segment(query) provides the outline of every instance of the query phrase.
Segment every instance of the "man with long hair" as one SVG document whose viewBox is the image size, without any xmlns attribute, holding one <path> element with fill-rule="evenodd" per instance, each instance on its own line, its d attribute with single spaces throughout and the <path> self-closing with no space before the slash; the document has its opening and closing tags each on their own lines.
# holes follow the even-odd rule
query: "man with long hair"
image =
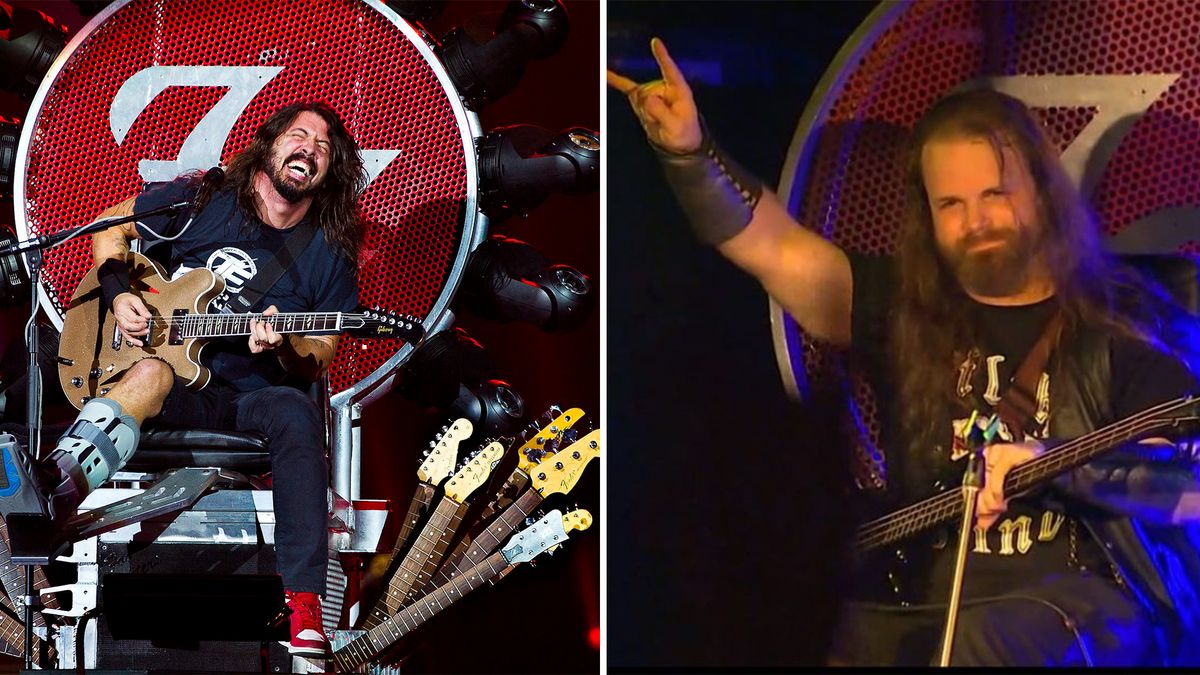
<svg viewBox="0 0 1200 675">
<path fill-rule="evenodd" d="M 269 439 L 278 566 L 292 613 L 290 653 L 323 658 L 330 650 L 321 622 L 319 596 L 326 592 L 328 467 L 325 456 L 323 414 L 306 391 L 333 360 L 339 335 L 328 332 L 278 334 L 268 322 L 254 320 L 249 338 L 216 339 L 202 352 L 215 380 L 199 391 L 191 391 L 166 362 L 150 357 L 137 362 L 107 394 L 89 401 L 46 462 L 53 477 L 52 516 L 59 522 L 75 510 L 86 494 L 100 485 L 124 464 L 136 448 L 140 427 L 147 420 L 171 426 L 259 431 Z M 354 311 L 358 300 L 356 266 L 362 233 L 356 202 L 366 183 L 357 144 L 333 108 L 321 103 L 292 104 L 276 112 L 258 128 L 251 143 L 229 163 L 226 180 L 194 217 L 158 217 L 98 232 L 92 240 L 102 293 L 125 339 L 137 347 L 148 334 L 151 315 L 141 298 L 131 290 L 127 260 L 132 239 L 169 241 L 172 277 L 204 266 L 225 279 L 226 293 L 208 311 L 219 311 L 304 227 L 316 229 L 283 273 L 252 307 L 240 309 L 268 316 L 281 312 Z M 126 215 L 193 198 L 204 184 L 197 173 L 170 182 L 149 184 L 141 193 L 103 212 L 101 217 Z"/>
<path fill-rule="evenodd" d="M 757 279 L 813 338 L 851 349 L 880 396 L 883 446 L 889 449 L 889 506 L 911 504 L 962 482 L 975 420 L 1000 412 L 999 440 L 983 449 L 985 467 L 952 662 L 956 665 L 1153 665 L 1176 659 L 1200 621 L 1200 558 L 1185 526 L 1200 520 L 1197 458 L 1189 445 L 1155 437 L 1123 446 L 1031 493 L 1007 496 L 1002 488 L 1009 471 L 1047 452 L 1047 448 L 1196 389 L 1194 323 L 1160 288 L 1102 251 L 1097 225 L 1026 106 L 1012 97 L 985 89 L 951 94 L 938 101 L 912 131 L 907 167 L 908 204 L 895 257 L 873 257 L 842 250 L 795 221 L 774 194 L 721 151 L 702 124 L 688 85 L 662 43 L 651 44 L 664 78 L 642 85 L 610 71 L 608 83 L 629 99 L 697 236 Z M 902 601 L 870 584 L 876 565 L 863 564 L 834 641 L 829 662 L 850 665 L 927 665 L 936 659 L 955 562 L 954 532 L 913 544 L 908 573 L 915 588 Z M 1040 343 L 1050 349 L 1020 394 L 1008 394 L 1020 366 Z M 1009 414 L 1009 403 L 1026 414 Z"/>
</svg>

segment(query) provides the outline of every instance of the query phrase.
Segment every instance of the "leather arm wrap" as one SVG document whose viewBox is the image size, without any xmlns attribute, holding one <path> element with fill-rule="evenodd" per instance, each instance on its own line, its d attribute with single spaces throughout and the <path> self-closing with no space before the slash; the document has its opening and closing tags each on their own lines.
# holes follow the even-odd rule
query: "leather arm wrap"
<svg viewBox="0 0 1200 675">
<path fill-rule="evenodd" d="M 117 296 L 130 290 L 130 274 L 128 265 L 126 261 L 114 258 L 109 258 L 99 265 L 97 276 L 102 296 L 107 308 L 111 310 L 113 302 Z"/>
<path fill-rule="evenodd" d="M 696 236 L 706 244 L 717 245 L 733 237 L 748 225 L 763 190 L 762 182 L 722 152 L 705 129 L 701 145 L 694 153 L 682 154 L 671 153 L 652 145 L 663 167 L 667 180 L 685 213 Z"/>
</svg>

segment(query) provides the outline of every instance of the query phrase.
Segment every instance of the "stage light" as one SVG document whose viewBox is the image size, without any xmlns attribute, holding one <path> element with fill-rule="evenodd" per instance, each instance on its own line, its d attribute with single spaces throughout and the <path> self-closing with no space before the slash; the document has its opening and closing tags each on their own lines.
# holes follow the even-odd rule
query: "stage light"
<svg viewBox="0 0 1200 675">
<path fill-rule="evenodd" d="M 475 109 L 506 94 L 514 88 L 523 74 L 526 63 L 531 60 L 546 58 L 559 50 L 565 41 L 569 24 L 566 10 L 559 0 L 520 0 L 509 4 L 502 16 L 494 36 L 485 43 L 478 43 L 460 27 L 456 27 L 446 35 L 437 51 L 452 80 L 469 107 Z"/>
<path fill-rule="evenodd" d="M 591 281 L 586 275 L 567 265 L 551 265 L 547 259 L 526 243 L 494 234 L 472 253 L 458 298 L 465 308 L 478 316 L 502 322 L 522 320 L 549 331 L 575 328 L 587 319 L 594 304 Z"/>
<path fill-rule="evenodd" d="M 42 12 L 24 7 L 15 7 L 0 1 L 0 87 L 13 92 L 25 99 L 32 98 L 53 61 L 66 44 L 67 29 Z"/>
<path fill-rule="evenodd" d="M 423 23 L 431 21 L 440 15 L 446 7 L 446 0 L 430 0 L 426 1 L 414 0 L 385 0 L 386 5 L 410 23 Z"/>
<path fill-rule="evenodd" d="M 438 408 L 451 417 L 466 417 L 474 427 L 473 438 L 511 435 L 519 428 L 524 416 L 523 398 L 508 384 L 496 378 L 496 367 L 484 347 L 459 327 L 435 334 L 426 339 L 410 358 L 397 389 L 404 396 L 424 406 Z"/>
<path fill-rule="evenodd" d="M 597 132 L 578 127 L 570 128 L 555 135 L 545 129 L 530 125 L 518 125 L 494 130 L 478 141 L 481 207 L 492 220 L 501 220 L 515 213 L 523 214 L 540 204 L 550 192 L 583 193 L 597 190 L 599 186 L 599 166 L 600 142 Z"/>
<path fill-rule="evenodd" d="M 489 380 L 472 386 L 460 385 L 459 395 L 447 409 L 449 415 L 455 418 L 464 417 L 472 421 L 476 437 L 488 437 L 511 436 L 519 429 L 524 418 L 524 400 L 508 383 L 501 380 Z"/>
<path fill-rule="evenodd" d="M 29 277 L 17 254 L 0 254 L 0 308 L 10 307 L 22 303 L 29 303 Z M 17 240 L 15 232 L 8 226 L 0 225 L 0 250 Z"/>
<path fill-rule="evenodd" d="M 0 116 L 0 200 L 8 200 L 13 198 L 16 162 L 20 132 L 20 120 Z"/>
</svg>

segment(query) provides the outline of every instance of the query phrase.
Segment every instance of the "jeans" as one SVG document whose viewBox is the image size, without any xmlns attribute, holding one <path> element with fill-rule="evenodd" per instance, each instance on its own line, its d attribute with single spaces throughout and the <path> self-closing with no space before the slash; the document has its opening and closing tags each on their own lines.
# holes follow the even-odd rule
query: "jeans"
<svg viewBox="0 0 1200 675">
<path fill-rule="evenodd" d="M 199 392 L 188 390 L 177 377 L 159 415 L 149 420 L 166 426 L 260 432 L 267 437 L 271 461 L 273 506 L 276 520 L 275 537 L 277 568 L 286 590 L 297 592 L 311 592 L 324 595 L 328 554 L 327 499 L 329 472 L 325 447 L 325 427 L 319 407 L 308 395 L 292 387 L 276 386 L 244 393 L 212 383 Z"/>
</svg>

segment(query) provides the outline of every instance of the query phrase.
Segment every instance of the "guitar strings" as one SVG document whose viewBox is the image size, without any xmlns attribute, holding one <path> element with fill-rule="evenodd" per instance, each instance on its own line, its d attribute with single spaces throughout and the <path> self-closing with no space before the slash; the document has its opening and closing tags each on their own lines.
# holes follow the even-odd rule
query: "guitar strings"
<svg viewBox="0 0 1200 675">
<path fill-rule="evenodd" d="M 1114 424 L 1058 447 L 1053 455 L 1046 455 L 1016 469 L 1005 481 L 1007 487 L 1011 478 L 1015 484 L 1024 476 L 1041 467 L 1054 464 L 1063 465 L 1096 446 L 1097 438 L 1108 444 L 1113 437 L 1123 435 L 1128 436 L 1164 424 L 1161 420 L 1147 419 L 1191 403 L 1193 399 L 1177 399 L 1147 410 L 1135 416 Z M 892 515 L 860 527 L 859 547 L 870 548 L 890 540 L 889 531 L 896 530 L 895 534 L 902 536 L 918 531 L 947 517 L 952 517 L 961 506 L 961 493 L 949 492 L 905 508 Z"/>
<path fill-rule="evenodd" d="M 236 315 L 210 314 L 192 314 L 181 316 L 152 316 L 148 322 L 150 326 L 160 329 L 178 327 L 183 330 L 185 338 L 230 336 L 229 331 L 237 330 L 249 332 L 249 321 L 254 320 L 265 321 L 277 329 L 284 329 L 283 324 L 290 322 L 307 330 L 327 330 L 335 327 L 339 316 L 347 316 L 367 322 L 378 321 L 359 314 L 334 312 L 313 312 L 311 313 L 281 313 L 265 317 L 260 313 Z M 215 334 L 207 334 L 206 329 L 219 331 Z"/>
<path fill-rule="evenodd" d="M 1116 422 L 1079 438 L 1065 442 L 1048 453 L 1012 470 L 1005 480 L 1005 488 L 1016 487 L 1031 474 L 1046 472 L 1049 467 L 1062 468 L 1088 454 L 1097 447 L 1105 447 L 1118 437 L 1129 438 L 1139 433 L 1168 424 L 1170 420 L 1154 419 L 1159 415 L 1180 409 L 1196 402 L 1194 397 L 1184 397 L 1171 400 L 1149 408 L 1124 420 Z M 858 528 L 856 549 L 867 550 L 904 537 L 951 517 L 963 506 L 961 492 L 950 491 L 901 509 L 890 515 L 865 524 Z"/>
</svg>

